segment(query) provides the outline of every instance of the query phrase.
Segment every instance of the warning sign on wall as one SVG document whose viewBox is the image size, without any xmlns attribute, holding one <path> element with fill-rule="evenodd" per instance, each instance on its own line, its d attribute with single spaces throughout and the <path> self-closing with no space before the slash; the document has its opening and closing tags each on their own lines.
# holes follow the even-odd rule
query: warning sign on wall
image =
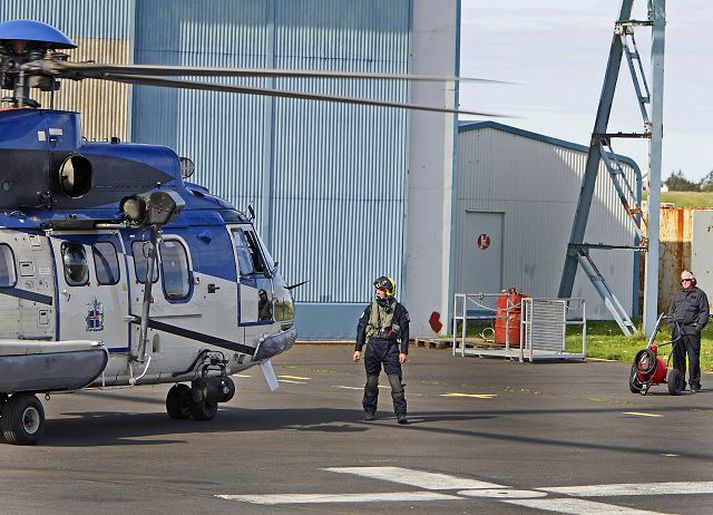
<svg viewBox="0 0 713 515">
<path fill-rule="evenodd" d="M 483 250 L 487 249 L 490 245 L 491 241 L 491 239 L 489 235 L 485 233 L 481 233 L 477 238 L 477 244 L 479 248 Z"/>
</svg>

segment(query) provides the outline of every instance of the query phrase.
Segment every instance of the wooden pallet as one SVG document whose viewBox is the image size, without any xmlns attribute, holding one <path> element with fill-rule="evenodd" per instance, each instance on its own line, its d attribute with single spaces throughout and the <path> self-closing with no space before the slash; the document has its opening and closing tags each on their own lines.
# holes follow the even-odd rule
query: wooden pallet
<svg viewBox="0 0 713 515">
<path fill-rule="evenodd" d="M 409 341 L 412 343 L 419 347 L 438 349 L 451 348 L 452 346 L 452 341 L 449 339 L 434 339 L 418 338 Z"/>
</svg>

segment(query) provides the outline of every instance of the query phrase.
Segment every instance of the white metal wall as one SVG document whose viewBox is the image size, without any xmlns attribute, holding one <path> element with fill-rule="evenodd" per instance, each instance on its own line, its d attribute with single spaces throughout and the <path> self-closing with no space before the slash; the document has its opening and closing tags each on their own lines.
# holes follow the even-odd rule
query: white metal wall
<svg viewBox="0 0 713 515">
<path fill-rule="evenodd" d="M 455 116 L 434 113 L 414 112 L 411 116 L 405 246 L 405 277 L 401 298 L 410 312 L 411 332 L 414 336 L 434 334 L 428 320 L 432 313 L 437 313 L 445 326 L 451 298 L 451 243 L 454 155 L 456 136 Z M 413 51 L 411 73 L 450 76 L 457 74 L 459 57 L 460 0 L 421 0 L 413 2 Z M 452 107 L 458 103 L 456 85 L 428 84 L 413 84 L 411 99 L 414 103 Z"/>
<path fill-rule="evenodd" d="M 556 297 L 587 157 L 586 151 L 573 149 L 576 145 L 559 145 L 556 141 L 512 128 L 485 122 L 486 127 L 461 130 L 459 137 L 459 162 L 456 183 L 456 290 L 461 282 L 464 264 L 461 259 L 463 245 L 473 244 L 463 238 L 465 211 L 504 212 L 502 277 L 503 288 L 514 287 L 533 296 Z M 634 241 L 633 224 L 626 215 L 603 163 L 600 168 L 585 238 L 585 242 L 624 245 L 632 245 Z M 630 250 L 598 251 L 592 252 L 594 261 L 626 309 L 631 314 L 633 302 L 634 255 Z M 572 296 L 585 298 L 588 318 L 609 319 L 610 315 L 589 281 L 579 269 Z M 632 186 L 636 184 L 633 167 L 627 163 L 622 163 Z"/>
</svg>

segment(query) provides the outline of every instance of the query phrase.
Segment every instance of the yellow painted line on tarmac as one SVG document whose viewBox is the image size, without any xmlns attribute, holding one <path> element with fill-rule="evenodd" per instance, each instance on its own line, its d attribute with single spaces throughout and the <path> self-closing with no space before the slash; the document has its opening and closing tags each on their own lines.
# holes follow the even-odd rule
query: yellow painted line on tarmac
<svg viewBox="0 0 713 515">
<path fill-rule="evenodd" d="M 312 378 L 306 377 L 297 376 L 289 375 L 279 375 L 278 378 L 282 379 L 295 380 L 300 381 L 309 380 Z"/>
<path fill-rule="evenodd" d="M 459 398 L 470 398 L 487 399 L 491 399 L 497 397 L 497 394 L 472 394 L 466 393 L 453 392 L 439 395 L 442 397 Z"/>
<path fill-rule="evenodd" d="M 622 413 L 626 415 L 639 416 L 643 417 L 660 418 L 664 415 L 651 413 L 638 412 L 624 412 Z"/>
</svg>

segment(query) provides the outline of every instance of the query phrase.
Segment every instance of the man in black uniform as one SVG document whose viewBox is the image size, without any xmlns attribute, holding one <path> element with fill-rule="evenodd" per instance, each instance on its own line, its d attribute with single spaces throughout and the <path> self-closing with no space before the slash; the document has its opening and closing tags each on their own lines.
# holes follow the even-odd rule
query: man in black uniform
<svg viewBox="0 0 713 515">
<path fill-rule="evenodd" d="M 701 390 L 700 377 L 700 358 L 701 332 L 708 322 L 709 316 L 709 303 L 705 292 L 696 287 L 696 280 L 694 274 L 688 270 L 684 270 L 681 275 L 681 281 L 682 289 L 675 294 L 669 313 L 669 323 L 673 339 L 681 336 L 681 340 L 674 346 L 673 353 L 674 368 L 680 370 L 685 378 L 686 366 L 686 354 L 688 354 L 690 368 L 689 373 L 689 384 L 692 392 L 697 392 Z M 680 326 L 680 335 L 677 333 Z"/>
<path fill-rule="evenodd" d="M 368 342 L 364 360 L 367 377 L 364 390 L 363 405 L 366 420 L 374 420 L 378 402 L 378 379 L 383 365 L 390 384 L 394 410 L 399 424 L 408 424 L 407 413 L 407 404 L 405 399 L 401 365 L 407 362 L 409 338 L 409 316 L 406 308 L 395 300 L 396 284 L 390 277 L 381 276 L 373 282 L 376 292 L 376 297 L 372 303 L 366 307 L 357 327 L 357 335 L 353 361 L 358 362 L 362 356 L 362 347 Z"/>
</svg>

